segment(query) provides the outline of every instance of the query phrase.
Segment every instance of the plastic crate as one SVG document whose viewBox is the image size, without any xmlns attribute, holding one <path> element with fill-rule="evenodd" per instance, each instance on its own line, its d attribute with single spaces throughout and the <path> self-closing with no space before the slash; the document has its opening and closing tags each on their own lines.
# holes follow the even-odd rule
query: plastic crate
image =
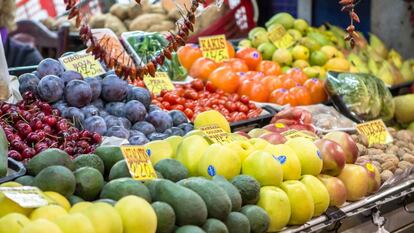
<svg viewBox="0 0 414 233">
<path fill-rule="evenodd" d="M 7 176 L 0 178 L 0 184 L 3 183 L 14 180 L 15 179 L 24 175 L 25 175 L 26 171 L 26 170 L 25 166 L 21 163 L 14 160 L 10 158 L 8 158 L 8 172 Z"/>
</svg>

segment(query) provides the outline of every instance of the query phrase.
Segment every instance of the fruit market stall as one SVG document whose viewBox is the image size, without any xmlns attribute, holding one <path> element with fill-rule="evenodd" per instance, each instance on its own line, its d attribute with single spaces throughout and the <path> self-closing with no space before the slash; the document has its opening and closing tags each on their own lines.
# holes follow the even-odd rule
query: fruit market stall
<svg viewBox="0 0 414 233">
<path fill-rule="evenodd" d="M 79 21 L 81 37 L 88 50 L 64 53 L 59 59 L 46 58 L 35 67 L 14 69 L 14 84 L 4 86 L 17 96 L 12 100 L 0 101 L 0 232 L 113 233 L 131 232 L 150 233 L 241 233 L 345 231 L 351 232 L 361 226 L 368 232 L 399 229 L 413 222 L 410 207 L 414 186 L 412 170 L 414 162 L 413 93 L 393 97 L 390 87 L 414 79 L 411 60 L 403 61 L 396 51 L 387 49 L 376 36 L 371 35 L 370 42 L 358 41 L 359 47 L 353 49 L 342 38 L 347 32 L 332 25 L 316 28 L 285 13 L 276 14 L 265 26 L 252 29 L 238 45 L 233 45 L 223 36 L 201 37 L 198 44 L 185 43 L 193 23 L 195 6 L 188 8 L 183 20 L 178 22 L 178 34 L 135 31 L 119 33 L 106 29 L 91 29 L 71 1 L 67 1 L 70 16 Z M 119 4 L 110 13 L 130 17 Z M 1 81 L 11 82 L 9 76 L 3 75 Z M 386 217 L 395 211 L 400 214 Z"/>
</svg>

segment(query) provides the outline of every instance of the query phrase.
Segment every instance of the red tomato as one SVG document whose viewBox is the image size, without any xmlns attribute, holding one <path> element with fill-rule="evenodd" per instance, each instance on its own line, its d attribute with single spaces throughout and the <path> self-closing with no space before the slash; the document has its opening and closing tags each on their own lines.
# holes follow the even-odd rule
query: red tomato
<svg viewBox="0 0 414 233">
<path fill-rule="evenodd" d="M 283 105 L 290 104 L 291 106 L 295 106 L 296 105 L 296 101 L 295 100 L 291 95 L 288 90 L 287 90 L 283 88 L 280 88 L 275 90 L 270 94 L 269 101 L 269 102 L 274 103 L 279 105 Z"/>
<path fill-rule="evenodd" d="M 269 91 L 267 87 L 262 83 L 258 81 L 254 81 L 246 80 L 241 84 L 239 89 L 238 92 L 239 95 L 244 95 L 248 96 L 251 100 L 261 102 L 266 102 L 268 98 L 269 94 Z"/>
<path fill-rule="evenodd" d="M 300 69 L 296 68 L 293 68 L 289 70 L 288 69 L 287 74 L 291 77 L 298 83 L 302 85 L 308 80 L 308 76 Z"/>
<path fill-rule="evenodd" d="M 216 62 L 208 58 L 201 57 L 194 61 L 194 62 L 191 67 L 190 72 L 189 70 L 189 75 L 194 78 L 200 79 L 204 81 L 206 81 L 208 78 L 211 72 L 213 72 L 218 66 Z"/>
<path fill-rule="evenodd" d="M 180 62 L 187 71 L 189 71 L 192 65 L 198 58 L 202 57 L 202 53 L 200 49 L 197 45 L 193 44 L 187 44 L 184 46 L 180 47 L 177 51 L 177 55 Z"/>
<path fill-rule="evenodd" d="M 272 91 L 276 89 L 281 88 L 283 87 L 283 83 L 280 77 L 278 76 L 271 75 L 264 77 L 261 81 L 267 88 L 268 86 L 269 91 Z"/>
<path fill-rule="evenodd" d="M 304 83 L 304 87 L 306 87 L 309 91 L 311 95 L 312 103 L 319 103 L 325 101 L 327 98 L 324 88 L 324 82 L 318 79 L 314 78 L 310 79 L 309 79 Z"/>
<path fill-rule="evenodd" d="M 241 48 L 243 49 L 239 49 L 236 54 L 236 57 L 241 59 L 245 61 L 245 62 L 248 66 L 250 70 L 255 70 L 256 68 L 262 60 L 262 57 L 259 51 L 253 48 Z"/>
</svg>

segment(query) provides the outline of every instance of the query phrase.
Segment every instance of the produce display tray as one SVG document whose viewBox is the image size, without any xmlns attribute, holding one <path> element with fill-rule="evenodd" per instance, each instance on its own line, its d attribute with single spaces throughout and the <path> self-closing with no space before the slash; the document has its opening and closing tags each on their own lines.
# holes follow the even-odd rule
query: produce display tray
<svg viewBox="0 0 414 233">
<path fill-rule="evenodd" d="M 336 213 L 329 215 L 323 215 L 319 217 L 313 219 L 309 221 L 303 225 L 296 227 L 290 227 L 282 231 L 284 233 L 311 232 L 320 232 L 321 230 L 325 230 L 329 228 L 334 228 L 337 223 L 340 227 L 341 222 L 352 217 L 366 213 L 368 211 L 373 211 L 377 210 L 379 206 L 384 205 L 393 201 L 398 200 L 406 199 L 409 195 L 414 194 L 414 175 L 410 175 L 403 180 L 397 184 L 383 190 L 382 190 L 375 194 L 367 197 L 359 201 L 348 204 L 340 208 Z M 336 232 L 336 229 L 330 231 Z M 406 207 L 406 211 L 409 212 L 409 211 Z"/>
<path fill-rule="evenodd" d="M 3 177 L 0 178 L 0 184 L 3 183 L 14 180 L 15 179 L 24 175 L 25 175 L 26 171 L 26 169 L 23 164 L 14 160 L 10 158 L 8 158 L 8 172 L 7 176 Z"/>
<path fill-rule="evenodd" d="M 247 132 L 255 128 L 261 128 L 265 126 L 270 123 L 271 120 L 276 113 L 282 109 L 276 109 L 270 106 L 266 105 L 262 105 L 261 108 L 267 112 L 267 113 L 258 117 L 245 120 L 231 123 L 230 125 L 231 129 L 232 132 L 241 131 Z"/>
</svg>

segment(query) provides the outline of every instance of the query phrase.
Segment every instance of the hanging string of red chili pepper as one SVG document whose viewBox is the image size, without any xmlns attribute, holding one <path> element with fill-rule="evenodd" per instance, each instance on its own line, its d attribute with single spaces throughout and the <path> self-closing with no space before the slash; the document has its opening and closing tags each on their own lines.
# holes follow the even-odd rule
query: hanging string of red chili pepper
<svg viewBox="0 0 414 233">
<path fill-rule="evenodd" d="M 352 48 L 355 46 L 355 42 L 359 37 L 359 35 L 355 30 L 354 22 L 359 23 L 360 23 L 360 21 L 359 17 L 355 11 L 355 6 L 362 0 L 357 1 L 353 0 L 340 0 L 339 3 L 342 7 L 341 11 L 346 12 L 349 14 L 350 20 L 350 25 L 346 28 L 347 34 L 344 39 L 349 42 Z"/>
<path fill-rule="evenodd" d="M 154 76 L 158 66 L 160 66 L 164 64 L 165 59 L 172 59 L 172 52 L 176 51 L 181 46 L 185 45 L 190 32 L 194 31 L 195 15 L 196 11 L 199 5 L 204 3 L 204 0 L 192 0 L 190 8 L 184 5 L 185 12 L 180 11 L 182 18 L 176 22 L 178 29 L 176 33 L 170 32 L 166 37 L 169 43 L 160 53 L 156 54 L 145 64 L 134 64 L 132 60 L 124 50 L 120 51 L 116 50 L 110 48 L 110 42 L 108 37 L 104 37 L 98 40 L 92 33 L 91 28 L 88 23 L 87 14 L 81 11 L 79 5 L 80 0 L 64 0 L 66 6 L 66 10 L 69 11 L 69 19 L 75 19 L 77 29 L 78 27 L 81 40 L 88 46 L 87 51 L 93 54 L 97 58 L 101 59 L 109 68 L 114 69 L 117 74 L 118 75 L 126 79 L 133 81 L 138 78 L 141 79 L 146 75 Z M 135 0 L 137 4 L 141 5 L 140 0 Z"/>
</svg>

